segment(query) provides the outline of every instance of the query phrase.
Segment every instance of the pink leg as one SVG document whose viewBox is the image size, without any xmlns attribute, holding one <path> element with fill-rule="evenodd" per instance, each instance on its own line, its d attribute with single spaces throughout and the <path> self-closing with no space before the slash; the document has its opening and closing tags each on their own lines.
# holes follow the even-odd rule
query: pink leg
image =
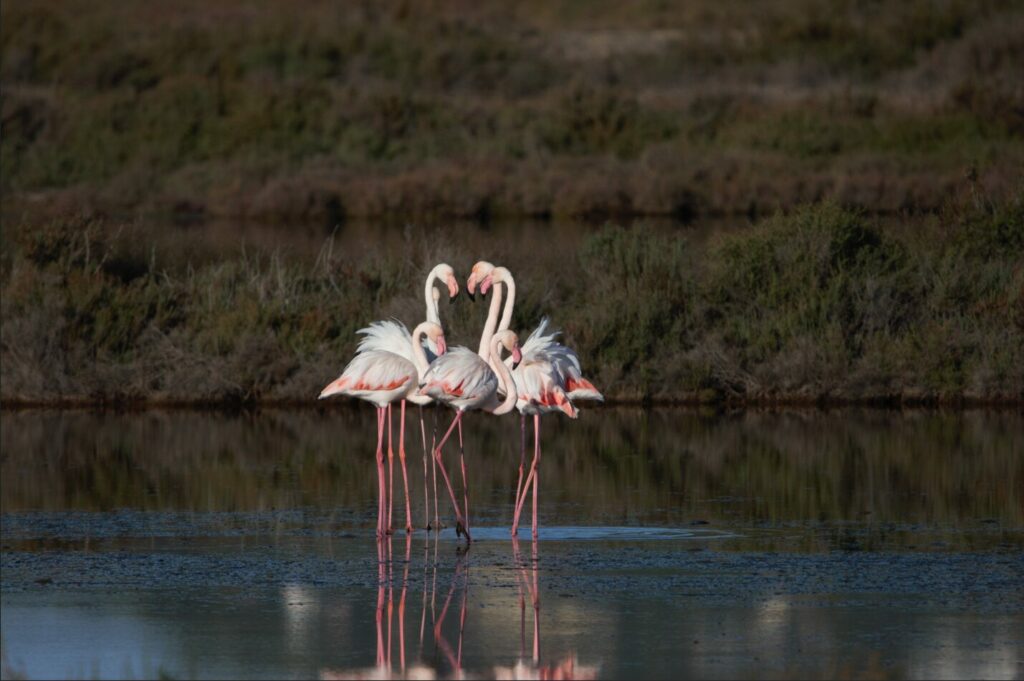
<svg viewBox="0 0 1024 681">
<path fill-rule="evenodd" d="M 534 458 L 535 468 L 533 484 L 533 513 L 532 536 L 535 541 L 538 536 L 538 497 L 539 475 L 539 466 L 541 454 L 540 441 L 540 414 L 534 414 L 535 438 L 535 454 Z"/>
<path fill-rule="evenodd" d="M 388 403 L 387 410 L 388 453 L 387 451 L 388 463 L 388 487 L 387 532 L 390 534 L 393 530 L 392 516 L 393 506 L 393 465 L 394 453 L 392 443 L 392 406 Z"/>
<path fill-rule="evenodd" d="M 399 456 L 402 467 L 403 480 L 407 521 L 406 530 L 410 534 L 413 530 L 411 516 L 411 507 L 409 493 L 406 463 L 406 453 L 404 447 L 405 417 L 406 401 L 402 399 L 401 404 L 399 451 Z"/>
<path fill-rule="evenodd" d="M 531 484 L 535 484 L 535 480 L 538 474 L 537 466 L 538 467 L 540 451 L 539 446 L 539 415 L 535 415 L 535 444 L 534 457 L 531 465 L 530 470 L 520 496 L 517 501 L 515 519 L 517 523 L 530 488 Z"/>
<path fill-rule="evenodd" d="M 532 483 L 535 473 L 535 468 L 531 465 L 530 471 L 527 475 L 520 497 L 516 500 L 514 521 L 518 528 L 518 520 L 520 516 L 525 499 Z"/>
<path fill-rule="evenodd" d="M 438 498 L 437 489 L 437 460 L 431 455 L 432 463 L 433 497 L 434 501 L 434 522 L 433 529 L 438 532 L 442 529 L 442 525 L 439 519 Z M 434 412 L 431 451 L 432 452 L 436 449 L 437 423 L 437 409 L 435 408 Z"/>
<path fill-rule="evenodd" d="M 464 458 L 464 449 L 462 433 L 462 424 L 460 418 L 458 429 L 459 435 L 460 457 L 460 462 L 463 482 L 464 500 L 463 510 L 465 522 L 465 528 L 468 534 L 470 523 L 469 518 L 468 495 L 468 484 L 467 473 Z"/>
<path fill-rule="evenodd" d="M 519 515 L 518 512 L 518 502 L 521 492 L 525 462 L 526 435 L 525 426 L 525 414 L 521 414 L 521 459 L 516 493 L 514 499 L 514 517 L 511 532 L 513 537 L 517 537 Z"/>
<path fill-rule="evenodd" d="M 425 517 L 425 522 L 424 527 L 429 530 L 430 526 L 429 517 L 428 470 L 428 461 L 427 448 L 425 436 L 425 425 L 423 419 L 423 413 L 422 406 L 419 406 L 419 414 L 421 429 L 421 437 L 423 448 L 424 485 Z"/>
<path fill-rule="evenodd" d="M 461 419 L 463 411 L 457 411 L 452 423 L 445 435 L 436 449 L 435 448 L 434 457 L 439 467 L 449 492 L 457 518 L 457 535 L 466 534 L 467 542 L 471 541 L 469 533 L 465 528 L 465 524 L 452 487 L 441 457 L 441 453 L 444 445 Z"/>
<path fill-rule="evenodd" d="M 384 486 L 383 447 L 384 413 L 383 408 L 377 408 L 377 428 L 378 440 L 375 458 L 376 457 L 378 477 L 378 511 L 377 534 L 378 538 L 383 536 L 385 486 Z"/>
</svg>

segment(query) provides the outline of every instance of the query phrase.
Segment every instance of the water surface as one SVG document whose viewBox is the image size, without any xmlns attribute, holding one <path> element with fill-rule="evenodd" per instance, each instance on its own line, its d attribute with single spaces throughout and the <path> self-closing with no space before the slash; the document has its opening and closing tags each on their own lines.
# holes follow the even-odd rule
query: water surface
<svg viewBox="0 0 1024 681">
<path fill-rule="evenodd" d="M 466 447 L 475 541 L 468 552 L 449 526 L 440 534 L 398 532 L 385 543 L 376 542 L 372 410 L 266 411 L 240 413 L 35 411 L 3 412 L 1 438 L 3 676 L 361 677 L 376 673 L 486 676 L 570 674 L 577 677 L 1020 676 L 1024 667 L 1024 420 L 1015 412 L 749 411 L 733 413 L 619 408 L 585 411 L 579 420 L 545 418 L 539 504 L 540 542 L 511 541 L 508 531 L 519 460 L 518 419 L 468 418 Z M 408 451 L 414 525 L 425 525 L 422 448 L 416 419 Z M 396 525 L 405 525 L 400 476 L 396 467 Z M 442 497 L 441 518 L 451 526 L 450 506 Z M 453 474 L 459 457 L 453 448 L 446 457 Z M 428 434 L 435 413 L 425 411 Z"/>
</svg>

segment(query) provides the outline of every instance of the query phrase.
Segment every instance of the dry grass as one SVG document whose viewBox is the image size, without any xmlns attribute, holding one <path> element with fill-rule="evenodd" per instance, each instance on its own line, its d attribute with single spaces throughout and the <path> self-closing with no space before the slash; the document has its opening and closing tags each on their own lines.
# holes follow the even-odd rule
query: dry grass
<svg viewBox="0 0 1024 681">
<path fill-rule="evenodd" d="M 665 230 L 605 226 L 571 253 L 553 247 L 540 253 L 528 243 L 504 240 L 489 257 L 515 271 L 520 283 L 514 327 L 525 333 L 548 314 L 583 358 L 585 368 L 611 399 L 671 401 L 1021 401 L 1024 387 L 1024 198 L 993 205 L 976 197 L 906 233 L 880 229 L 872 219 L 827 203 L 768 218 L 743 231 L 717 237 L 698 245 Z M 117 230 L 81 218 L 40 224 L 26 223 L 5 231 L 10 243 L 3 260 L 0 395 L 6 401 L 164 401 L 209 402 L 310 401 L 351 356 L 358 327 L 393 314 L 411 324 L 422 314 L 418 281 L 435 262 L 445 260 L 464 273 L 480 255 L 461 251 L 453 239 L 431 241 L 407 232 L 402 259 L 371 252 L 340 252 L 329 242 L 316 261 L 242 252 L 235 257 L 177 268 L 163 267 L 156 255 L 118 243 Z M 450 338 L 469 345 L 483 310 L 462 304 L 444 310 Z"/>
<path fill-rule="evenodd" d="M 1011 2 L 830 3 L 794 0 L 765 7 L 748 3 L 596 4 L 583 11 L 575 3 L 384 3 L 371 6 L 309 2 L 299 11 L 236 0 L 211 6 L 183 0 L 168 5 L 129 7 L 119 2 L 85 3 L 11 0 L 2 4 L 0 82 L 3 86 L 0 185 L 7 204 L 56 216 L 74 208 L 280 219 L 396 216 L 406 219 L 434 216 L 485 219 L 497 215 L 586 217 L 765 213 L 828 197 L 848 206 L 882 212 L 936 210 L 968 170 L 978 173 L 996 199 L 1011 195 L 1024 165 L 1024 91 L 1018 65 L 1024 58 L 1024 14 Z"/>
</svg>

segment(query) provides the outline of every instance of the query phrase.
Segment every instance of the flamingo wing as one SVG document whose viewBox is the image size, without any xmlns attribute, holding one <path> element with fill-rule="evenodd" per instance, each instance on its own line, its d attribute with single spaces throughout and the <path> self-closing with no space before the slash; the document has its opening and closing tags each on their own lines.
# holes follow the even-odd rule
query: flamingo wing
<svg viewBox="0 0 1024 681">
<path fill-rule="evenodd" d="M 543 358 L 550 362 L 554 371 L 553 377 L 570 399 L 581 399 L 603 401 L 603 396 L 590 381 L 583 376 L 579 357 L 573 349 L 557 342 L 560 331 L 548 331 L 549 320 L 546 316 L 531 334 L 522 347 L 524 363 L 532 358 Z M 506 359 L 507 364 L 512 360 Z"/>
<path fill-rule="evenodd" d="M 409 330 L 401 321 L 393 319 L 372 322 L 369 326 L 356 331 L 362 336 L 357 347 L 357 353 L 380 351 L 391 352 L 407 359 L 412 363 L 412 339 Z"/>
<path fill-rule="evenodd" d="M 557 370 L 550 359 L 543 353 L 534 353 L 532 358 L 524 360 L 511 374 L 516 385 L 519 402 L 536 405 L 543 411 L 562 411 L 572 418 L 576 418 L 578 414 L 562 385 L 562 376 Z"/>
<path fill-rule="evenodd" d="M 420 394 L 427 395 L 439 401 L 449 402 L 456 399 L 467 400 L 476 400 L 495 393 L 498 386 L 498 381 L 492 370 L 475 352 L 461 346 L 450 349 L 431 364 L 421 381 Z"/>
<path fill-rule="evenodd" d="M 320 399 L 335 394 L 344 394 L 360 396 L 376 393 L 386 393 L 410 387 L 418 377 L 415 367 L 409 360 L 390 351 L 361 351 L 346 367 L 338 378 L 323 389 Z"/>
<path fill-rule="evenodd" d="M 401 321 L 394 319 L 373 322 L 367 327 L 356 331 L 363 336 L 357 347 L 357 353 L 369 351 L 385 351 L 400 355 L 415 364 L 412 348 L 412 337 L 408 329 Z M 425 336 L 421 342 L 429 365 L 437 356 L 437 348 L 435 342 Z"/>
</svg>

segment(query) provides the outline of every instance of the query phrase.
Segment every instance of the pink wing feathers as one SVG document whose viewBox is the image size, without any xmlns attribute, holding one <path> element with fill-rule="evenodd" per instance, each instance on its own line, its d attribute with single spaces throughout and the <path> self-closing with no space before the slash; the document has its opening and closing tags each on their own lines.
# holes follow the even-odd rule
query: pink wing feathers
<svg viewBox="0 0 1024 681">
<path fill-rule="evenodd" d="M 528 404 L 533 405 L 543 411 L 562 411 L 572 418 L 576 418 L 578 413 L 560 384 L 561 377 L 548 356 L 542 352 L 535 351 L 529 359 L 524 358 L 523 362 L 512 372 L 520 405 Z"/>
<path fill-rule="evenodd" d="M 450 349 L 443 355 L 435 360 L 421 380 L 420 394 L 427 395 L 436 400 L 461 406 L 492 395 L 497 391 L 498 380 L 491 368 L 473 351 L 461 346 Z"/>
<path fill-rule="evenodd" d="M 552 377 L 561 385 L 569 399 L 581 399 L 603 401 L 603 396 L 590 381 L 583 377 L 579 359 L 574 350 L 557 342 L 559 331 L 548 331 L 549 321 L 546 316 L 531 334 L 522 348 L 524 364 L 532 357 L 543 357 L 550 362 L 556 374 Z"/>
<path fill-rule="evenodd" d="M 364 396 L 374 393 L 388 393 L 411 387 L 417 377 L 415 366 L 408 360 L 398 354 L 377 350 L 361 351 L 346 367 L 341 376 L 323 389 L 319 398 L 323 398 L 336 394 L 346 394 L 356 396 Z"/>
</svg>

